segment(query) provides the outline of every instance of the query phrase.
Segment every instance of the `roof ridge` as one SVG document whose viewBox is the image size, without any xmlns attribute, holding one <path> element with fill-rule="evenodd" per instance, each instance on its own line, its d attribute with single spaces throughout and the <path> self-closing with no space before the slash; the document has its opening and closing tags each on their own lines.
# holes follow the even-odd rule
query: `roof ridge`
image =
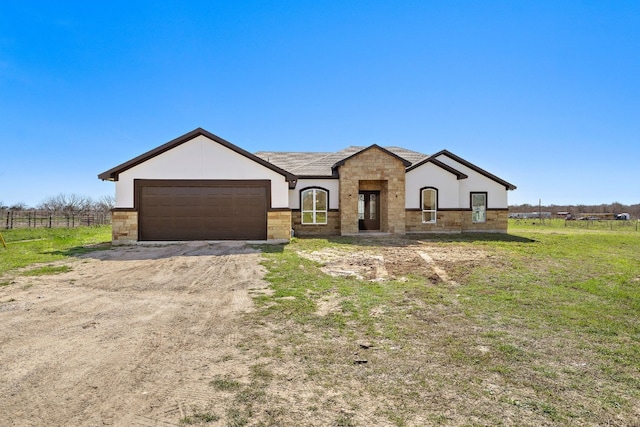
<svg viewBox="0 0 640 427">
<path fill-rule="evenodd" d="M 337 155 L 342 152 L 346 151 L 353 148 L 353 149 L 357 149 L 360 147 L 351 145 L 343 149 L 333 152 L 321 152 L 317 154 L 324 154 L 324 156 L 314 159 L 311 161 L 301 165 L 293 169 L 292 172 L 316 163 L 322 162 L 322 161 Z"/>
<path fill-rule="evenodd" d="M 376 147 L 401 160 L 409 165 L 417 163 L 430 156 L 423 153 L 398 146 L 388 146 L 384 147 L 377 144 L 373 144 L 368 146 L 360 145 L 349 145 L 339 150 L 322 152 L 316 151 L 261 151 L 255 153 L 263 158 L 294 174 L 302 176 L 331 176 L 336 173 L 332 170 L 336 165 L 357 154 L 371 148 Z"/>
</svg>

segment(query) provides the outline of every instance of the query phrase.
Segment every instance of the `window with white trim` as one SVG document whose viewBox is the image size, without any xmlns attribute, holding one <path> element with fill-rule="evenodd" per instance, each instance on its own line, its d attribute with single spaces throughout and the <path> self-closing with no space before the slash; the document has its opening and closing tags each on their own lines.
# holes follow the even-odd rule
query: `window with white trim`
<svg viewBox="0 0 640 427">
<path fill-rule="evenodd" d="M 325 190 L 317 188 L 303 190 L 301 193 L 301 208 L 302 224 L 327 224 L 328 198 L 328 192 Z"/>
<path fill-rule="evenodd" d="M 482 223 L 486 222 L 487 193 L 481 192 L 471 194 L 472 223 Z"/>
<path fill-rule="evenodd" d="M 437 215 L 437 189 L 429 187 L 421 189 L 422 223 L 436 223 Z"/>
</svg>

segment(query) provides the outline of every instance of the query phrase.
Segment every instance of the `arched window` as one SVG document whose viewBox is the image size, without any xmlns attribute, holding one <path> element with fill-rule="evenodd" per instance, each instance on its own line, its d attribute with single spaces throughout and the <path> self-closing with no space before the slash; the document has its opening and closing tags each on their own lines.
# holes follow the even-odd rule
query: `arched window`
<svg viewBox="0 0 640 427">
<path fill-rule="evenodd" d="M 328 191 L 318 188 L 309 188 L 301 191 L 301 204 L 302 224 L 327 224 L 328 196 Z"/>
<path fill-rule="evenodd" d="M 426 187 L 421 189 L 421 197 L 422 219 L 422 223 L 436 223 L 437 213 L 437 198 L 438 194 L 436 189 L 432 187 Z"/>
</svg>

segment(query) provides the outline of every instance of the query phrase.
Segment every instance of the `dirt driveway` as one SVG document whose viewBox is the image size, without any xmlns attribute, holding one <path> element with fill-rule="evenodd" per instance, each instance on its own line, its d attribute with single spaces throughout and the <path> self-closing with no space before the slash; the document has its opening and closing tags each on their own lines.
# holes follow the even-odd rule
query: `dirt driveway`
<svg viewBox="0 0 640 427">
<path fill-rule="evenodd" d="M 0 289 L 0 419 L 3 426 L 58 425 L 176 426 L 188 408 L 204 405 L 212 399 L 212 389 L 204 379 L 223 374 L 243 375 L 250 357 L 236 345 L 242 338 L 241 313 L 252 309 L 252 302 L 248 290 L 265 288 L 259 252 L 239 243 L 193 244 L 157 247 L 123 247 L 92 253 L 65 263 L 71 266 L 71 271 L 60 274 L 35 277 L 17 276 L 10 285 Z"/>
</svg>

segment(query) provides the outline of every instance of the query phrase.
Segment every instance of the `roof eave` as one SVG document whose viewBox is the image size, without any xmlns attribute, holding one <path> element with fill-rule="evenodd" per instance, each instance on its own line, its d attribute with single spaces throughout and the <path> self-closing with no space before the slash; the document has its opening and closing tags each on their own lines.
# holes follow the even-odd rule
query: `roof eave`
<svg viewBox="0 0 640 427">
<path fill-rule="evenodd" d="M 452 153 L 445 149 L 439 152 L 432 155 L 431 157 L 436 158 L 441 155 L 444 155 L 464 165 L 486 177 L 500 184 L 504 185 L 506 190 L 514 190 L 518 187 L 498 177 L 479 167 Z"/>
<path fill-rule="evenodd" d="M 206 137 L 247 158 L 284 176 L 286 181 L 291 182 L 297 180 L 297 176 L 266 161 L 255 155 L 204 129 L 199 127 L 191 131 L 162 145 L 144 153 L 136 157 L 113 168 L 98 175 L 98 179 L 113 181 L 118 181 L 119 174 L 138 165 L 171 149 L 201 135 Z"/>
<path fill-rule="evenodd" d="M 431 163 L 436 166 L 441 168 L 446 171 L 456 176 L 457 180 L 465 179 L 469 176 L 460 171 L 436 159 L 432 155 L 423 160 L 407 168 L 405 172 L 409 172 L 427 163 Z"/>
<path fill-rule="evenodd" d="M 332 171 L 334 175 L 337 175 L 337 169 L 346 163 L 346 161 L 370 149 L 376 148 L 393 157 L 401 161 L 405 167 L 405 168 L 410 166 L 411 162 L 384 148 L 376 144 L 373 144 L 339 161 L 332 166 Z"/>
</svg>

